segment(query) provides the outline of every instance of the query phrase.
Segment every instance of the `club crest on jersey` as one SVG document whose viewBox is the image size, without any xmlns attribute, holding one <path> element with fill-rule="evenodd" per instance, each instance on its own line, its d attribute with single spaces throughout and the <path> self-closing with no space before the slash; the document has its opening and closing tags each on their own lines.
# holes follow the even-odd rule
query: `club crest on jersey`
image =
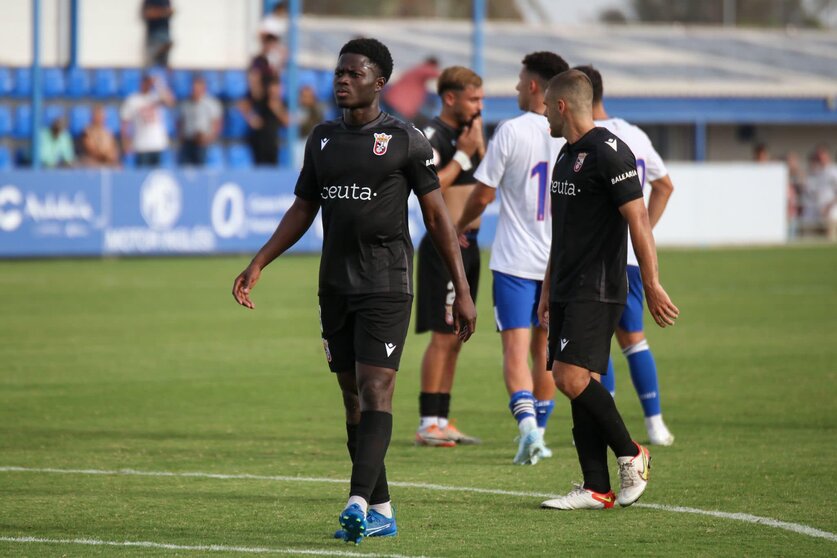
<svg viewBox="0 0 837 558">
<path fill-rule="evenodd" d="M 386 153 L 388 148 L 388 144 L 392 137 L 393 136 L 385 133 L 374 133 L 374 140 L 373 153 L 378 156 L 382 156 Z"/>
<path fill-rule="evenodd" d="M 579 172 L 581 169 L 587 154 L 586 152 L 581 152 L 583 153 L 579 153 L 573 167 L 574 172 Z"/>
</svg>

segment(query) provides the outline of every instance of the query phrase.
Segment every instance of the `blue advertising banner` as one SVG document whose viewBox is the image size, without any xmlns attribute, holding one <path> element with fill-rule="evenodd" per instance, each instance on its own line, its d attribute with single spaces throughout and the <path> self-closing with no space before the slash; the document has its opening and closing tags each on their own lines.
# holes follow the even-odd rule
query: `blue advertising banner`
<svg viewBox="0 0 837 558">
<path fill-rule="evenodd" d="M 172 170 L 157 169 L 150 171 L 92 171 L 78 170 L 5 172 L 0 179 L 0 257 L 101 256 L 184 254 L 250 253 L 259 249 L 270 236 L 295 198 L 293 192 L 298 173 L 291 171 L 265 170 L 212 171 L 193 169 Z M 322 222 L 317 218 L 309 230 L 290 251 L 320 252 L 322 240 Z M 425 230 L 417 199 L 411 196 L 408 213 L 410 230 L 414 243 L 418 243 Z M 496 227 L 496 203 L 484 215 L 480 236 L 482 246 L 489 247 Z"/>
</svg>

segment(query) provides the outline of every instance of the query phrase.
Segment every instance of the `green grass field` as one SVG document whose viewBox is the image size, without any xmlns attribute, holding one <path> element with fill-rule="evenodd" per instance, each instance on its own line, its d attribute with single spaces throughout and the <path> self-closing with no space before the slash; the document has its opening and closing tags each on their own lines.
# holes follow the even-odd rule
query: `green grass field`
<svg viewBox="0 0 837 558">
<path fill-rule="evenodd" d="M 242 258 L 0 262 L 0 433 L 0 556 L 196 556 L 211 553 L 207 545 L 225 545 L 214 556 L 273 549 L 279 554 L 443 556 L 630 555 L 834 556 L 837 552 L 837 512 L 832 500 L 837 484 L 837 248 L 821 247 L 660 252 L 663 282 L 682 313 L 676 328 L 649 330 L 649 338 L 660 369 L 664 412 L 677 441 L 672 448 L 653 448 L 652 480 L 639 506 L 602 512 L 552 512 L 538 509 L 541 494 L 564 494 L 581 475 L 570 439 L 569 405 L 560 398 L 546 437 L 556 456 L 533 467 L 512 466 L 516 431 L 502 382 L 499 336 L 494 332 L 487 269 L 479 302 L 478 331 L 462 353 L 452 409 L 462 429 L 484 438 L 481 447 L 415 448 L 411 441 L 417 421 L 418 366 L 427 338 L 409 335 L 396 390 L 394 433 L 387 460 L 390 481 L 450 487 L 393 486 L 400 532 L 396 539 L 371 539 L 356 547 L 330 539 L 347 494 L 349 470 L 341 398 L 323 357 L 316 306 L 317 258 L 285 257 L 268 268 L 254 294 L 255 312 L 236 306 L 228 290 L 246 260 Z M 642 414 L 621 355 L 617 355 L 617 401 L 631 431 L 643 440 Z M 320 480 L 96 474 L 65 470 L 113 471 L 124 469 L 153 472 L 299 477 Z M 89 546 L 75 543 L 23 542 L 26 537 L 50 540 L 140 541 L 200 548 Z M 713 512 L 748 514 L 795 525 L 803 532 L 731 518 L 676 511 L 678 506 Z M 531 493 L 527 496 L 491 493 L 500 490 Z"/>
</svg>

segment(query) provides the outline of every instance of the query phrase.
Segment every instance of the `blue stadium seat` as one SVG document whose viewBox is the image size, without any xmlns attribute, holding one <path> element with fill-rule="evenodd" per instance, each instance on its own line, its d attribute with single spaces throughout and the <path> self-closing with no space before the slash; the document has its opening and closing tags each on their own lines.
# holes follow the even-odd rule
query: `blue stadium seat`
<svg viewBox="0 0 837 558">
<path fill-rule="evenodd" d="M 219 98 L 223 96 L 224 90 L 223 81 L 221 73 L 217 71 L 204 71 L 202 75 L 206 82 L 208 92 L 212 95 Z"/>
<path fill-rule="evenodd" d="M 171 149 L 167 149 L 161 152 L 160 163 L 160 167 L 171 169 L 176 166 L 176 157 L 174 151 Z"/>
<path fill-rule="evenodd" d="M 136 167 L 136 157 L 135 153 L 131 152 L 132 153 L 123 153 L 121 160 L 123 167 L 127 169 L 132 169 Z"/>
<path fill-rule="evenodd" d="M 119 91 L 117 74 L 114 69 L 103 68 L 95 70 L 93 80 L 93 94 L 96 98 L 105 99 L 118 96 Z"/>
<path fill-rule="evenodd" d="M 0 96 L 9 96 L 13 93 L 14 89 L 14 80 L 11 72 L 8 68 L 0 67 Z"/>
<path fill-rule="evenodd" d="M 192 77 L 191 71 L 186 70 L 175 70 L 171 75 L 171 89 L 177 99 L 182 100 L 187 98 L 191 95 Z"/>
<path fill-rule="evenodd" d="M 224 167 L 224 156 L 222 147 L 218 144 L 207 146 L 205 166 L 209 168 L 219 169 Z"/>
<path fill-rule="evenodd" d="M 141 70 L 134 68 L 129 68 L 122 70 L 119 90 L 121 97 L 126 97 L 131 94 L 139 91 L 142 74 Z"/>
<path fill-rule="evenodd" d="M 77 136 L 81 135 L 90 123 L 92 116 L 92 111 L 90 107 L 86 105 L 77 105 L 70 108 L 68 128 L 70 132 L 73 136 Z"/>
<path fill-rule="evenodd" d="M 105 106 L 104 110 L 105 116 L 105 125 L 108 130 L 117 135 L 120 133 L 120 125 L 121 127 L 119 112 L 117 107 L 113 106 Z"/>
<path fill-rule="evenodd" d="M 242 144 L 232 144 L 227 149 L 226 157 L 229 168 L 240 169 L 244 169 L 251 168 L 254 163 L 251 151 L 250 151 L 249 147 Z"/>
<path fill-rule="evenodd" d="M 0 106 L 0 138 L 6 137 L 11 135 L 13 131 L 13 122 L 12 113 L 8 106 Z"/>
<path fill-rule="evenodd" d="M 319 70 L 317 74 L 318 76 L 318 85 L 315 92 L 319 100 L 324 101 L 333 101 L 333 81 L 334 75 L 332 70 Z"/>
<path fill-rule="evenodd" d="M 233 101 L 241 98 L 246 95 L 248 88 L 246 73 L 241 70 L 228 70 L 223 74 L 224 90 L 224 98 L 229 101 Z"/>
<path fill-rule="evenodd" d="M 298 86 L 301 88 L 306 85 L 311 87 L 317 91 L 319 84 L 319 79 L 317 70 L 312 69 L 308 68 L 300 68 L 298 71 Z"/>
<path fill-rule="evenodd" d="M 248 129 L 247 123 L 243 115 L 237 108 L 233 107 L 226 111 L 223 130 L 224 136 L 231 139 L 240 139 L 246 136 Z"/>
<path fill-rule="evenodd" d="M 163 107 L 163 116 L 167 132 L 170 137 L 174 137 L 176 133 L 176 123 L 177 117 L 174 109 Z"/>
<path fill-rule="evenodd" d="M 63 96 L 66 88 L 63 70 L 56 68 L 45 68 L 42 72 L 42 89 L 43 93 L 46 98 L 54 98 Z"/>
<path fill-rule="evenodd" d="M 78 67 L 74 67 L 67 70 L 65 78 L 66 84 L 66 95 L 72 99 L 80 99 L 86 97 L 90 92 L 90 76 L 87 70 Z"/>
<path fill-rule="evenodd" d="M 12 168 L 13 164 L 12 156 L 10 150 L 4 146 L 0 146 L 0 170 L 9 170 Z"/>
<path fill-rule="evenodd" d="M 49 104 L 44 106 L 42 117 L 42 124 L 45 126 L 49 126 L 57 118 L 64 118 L 66 113 L 65 106 L 58 104 Z"/>
<path fill-rule="evenodd" d="M 15 68 L 14 73 L 14 95 L 18 97 L 27 97 L 31 94 L 32 88 L 32 82 L 30 68 Z"/>
<path fill-rule="evenodd" d="M 16 139 L 29 139 L 31 135 L 32 113 L 30 104 L 21 104 L 15 108 L 13 128 L 13 134 Z"/>
</svg>

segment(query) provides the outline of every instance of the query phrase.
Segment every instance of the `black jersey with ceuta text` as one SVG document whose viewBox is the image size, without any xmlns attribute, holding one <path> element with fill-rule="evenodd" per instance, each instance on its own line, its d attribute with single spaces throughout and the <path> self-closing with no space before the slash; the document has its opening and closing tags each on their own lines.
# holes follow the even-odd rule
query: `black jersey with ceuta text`
<svg viewBox="0 0 837 558">
<path fill-rule="evenodd" d="M 411 190 L 421 196 L 439 187 L 430 144 L 418 129 L 383 112 L 376 119 L 362 126 L 355 127 L 345 124 L 341 118 L 321 124 L 312 131 L 306 146 L 303 166 L 294 193 L 301 198 L 320 203 L 324 234 L 319 277 L 319 294 L 412 293 L 412 272 L 413 249 L 408 226 L 407 203 Z"/>
<path fill-rule="evenodd" d="M 620 205 L 642 197 L 642 189 L 637 174 L 635 157 L 627 145 L 605 128 L 595 127 L 573 144 L 567 143 L 559 153 L 551 181 L 552 231 L 550 298 L 552 302 L 593 301 L 625 304 L 627 292 L 626 266 L 627 244 L 627 223 L 619 211 Z"/>
<path fill-rule="evenodd" d="M 452 128 L 437 116 L 423 130 L 433 149 L 434 163 L 437 169 L 442 169 L 451 161 L 457 150 L 456 145 L 459 135 L 463 131 Z M 471 185 L 475 183 L 474 173 L 480 162 L 479 158 L 476 153 L 471 158 L 473 167 L 468 171 L 461 171 L 453 181 L 452 186 Z"/>
</svg>

